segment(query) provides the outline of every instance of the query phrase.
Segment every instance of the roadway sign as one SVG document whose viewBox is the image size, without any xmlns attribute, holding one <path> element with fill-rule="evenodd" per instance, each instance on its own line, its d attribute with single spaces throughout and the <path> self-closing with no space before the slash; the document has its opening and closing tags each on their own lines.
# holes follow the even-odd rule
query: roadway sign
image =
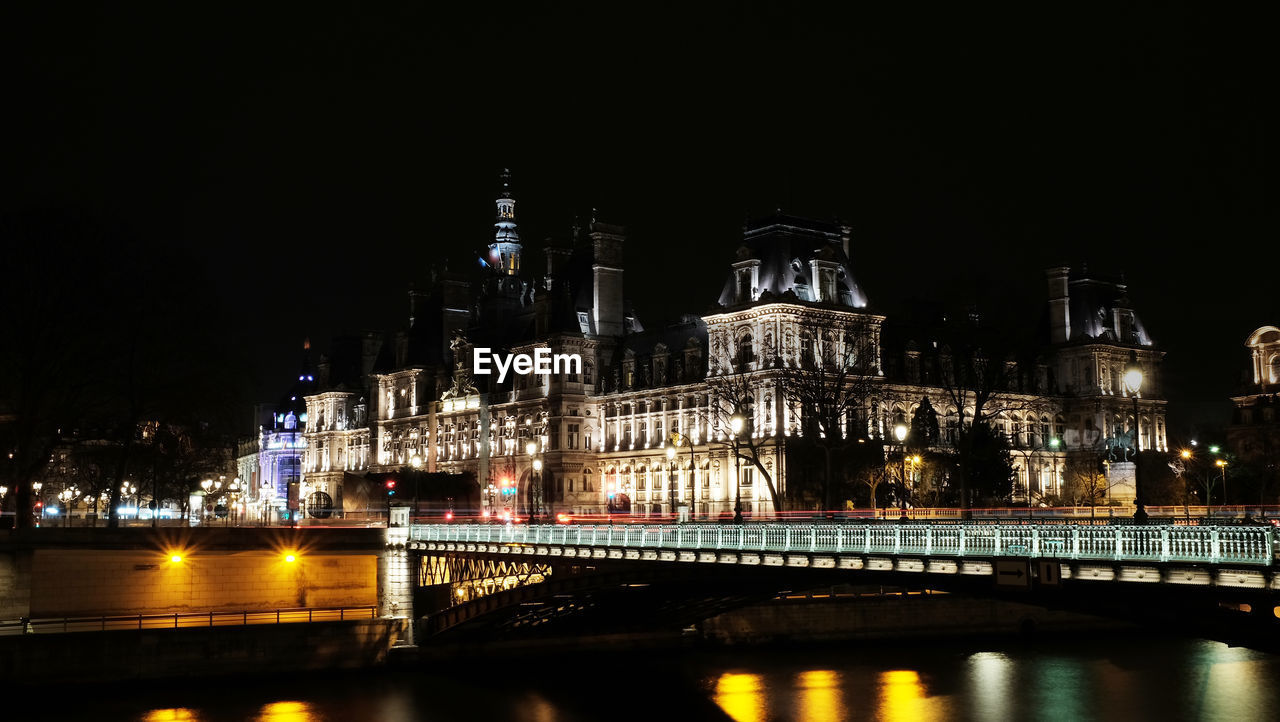
<svg viewBox="0 0 1280 722">
<path fill-rule="evenodd" d="M 1061 574 L 1060 563 L 1057 561 L 1039 561 L 1037 570 L 1038 584 L 1042 586 L 1060 586 Z"/>
<path fill-rule="evenodd" d="M 1010 586 L 1024 588 L 1030 588 L 1030 566 L 1028 560 L 996 560 L 995 569 L 996 585 L 1001 586 Z"/>
</svg>

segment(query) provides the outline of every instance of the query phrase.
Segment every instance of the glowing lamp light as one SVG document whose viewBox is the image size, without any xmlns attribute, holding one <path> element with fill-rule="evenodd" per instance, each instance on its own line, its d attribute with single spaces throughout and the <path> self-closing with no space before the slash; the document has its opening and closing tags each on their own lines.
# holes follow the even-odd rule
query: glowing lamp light
<svg viewBox="0 0 1280 722">
<path fill-rule="evenodd" d="M 899 422 L 894 428 L 893 432 L 895 437 L 900 443 L 904 441 L 907 435 L 908 429 L 904 423 Z"/>
<path fill-rule="evenodd" d="M 676 449 L 674 445 L 668 444 L 665 449 L 666 457 L 670 460 L 674 459 L 676 453 Z"/>
<path fill-rule="evenodd" d="M 1209 448 L 1210 453 L 1215 454 L 1219 453 L 1220 449 L 1221 448 L 1217 445 L 1211 445 Z"/>
<path fill-rule="evenodd" d="M 177 554 L 173 554 L 170 558 L 170 563 L 180 563 L 183 559 L 181 555 Z"/>
<path fill-rule="evenodd" d="M 447 513 L 446 511 L 445 517 L 446 521 L 449 521 L 453 520 L 454 516 L 452 511 L 448 511 Z"/>
<path fill-rule="evenodd" d="M 528 455 L 532 456 L 536 454 L 537 449 L 537 445 L 534 441 L 529 441 L 526 445 L 526 451 Z"/>
<path fill-rule="evenodd" d="M 284 557 L 284 561 L 288 563 L 292 563 L 296 561 L 296 556 L 293 554 L 286 554 Z"/>
<path fill-rule="evenodd" d="M 1180 452 L 1181 459 L 1190 459 L 1192 455 L 1190 450 L 1185 449 Z"/>
<path fill-rule="evenodd" d="M 1129 361 L 1126 365 L 1123 378 L 1125 386 L 1131 395 L 1137 393 L 1140 388 L 1143 381 L 1143 373 L 1136 356 L 1136 351 L 1131 351 Z"/>
<path fill-rule="evenodd" d="M 730 430 L 732 435 L 736 437 L 740 434 L 743 428 L 745 421 L 744 417 L 739 414 L 734 414 L 730 420 Z"/>
</svg>

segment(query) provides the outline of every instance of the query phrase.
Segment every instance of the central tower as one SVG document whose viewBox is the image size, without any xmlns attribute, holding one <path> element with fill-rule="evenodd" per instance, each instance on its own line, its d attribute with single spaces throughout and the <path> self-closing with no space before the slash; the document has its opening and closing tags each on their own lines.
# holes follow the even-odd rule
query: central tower
<svg viewBox="0 0 1280 722">
<path fill-rule="evenodd" d="M 511 197 L 509 169 L 504 169 L 501 176 L 502 188 L 499 196 L 496 200 L 497 214 L 495 225 L 495 241 L 489 245 L 489 264 L 503 274 L 514 276 L 519 275 L 522 248 L 515 219 L 515 200 Z"/>
</svg>

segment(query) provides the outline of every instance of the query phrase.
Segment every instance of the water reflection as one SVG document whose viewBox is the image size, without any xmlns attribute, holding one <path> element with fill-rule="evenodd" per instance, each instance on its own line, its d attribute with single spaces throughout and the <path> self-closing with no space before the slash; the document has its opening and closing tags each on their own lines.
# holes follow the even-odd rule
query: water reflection
<svg viewBox="0 0 1280 722">
<path fill-rule="evenodd" d="M 737 722 L 762 722 L 768 718 L 761 676 L 757 674 L 735 673 L 724 673 L 718 678 L 715 689 L 714 700 L 724 712 Z"/>
<path fill-rule="evenodd" d="M 807 720 L 835 720 L 848 718 L 847 711 L 844 705 L 840 673 L 833 670 L 810 670 L 799 673 L 796 677 L 796 685 L 800 696 L 800 718 Z"/>
<path fill-rule="evenodd" d="M 194 722 L 199 720 L 200 718 L 196 711 L 188 708 L 166 708 L 148 711 L 141 719 L 145 722 Z"/>
<path fill-rule="evenodd" d="M 517 680 L 500 684 L 446 668 L 363 671 L 325 677 L 323 684 L 302 676 L 256 683 L 248 679 L 234 696 L 212 689 L 184 690 L 131 700 L 85 700 L 79 717 L 99 720 L 233 722 L 260 720 L 411 722 L 415 720 L 493 719 L 526 722 L 671 718 L 747 722 L 790 720 L 1075 719 L 1269 719 L 1280 706 L 1280 657 L 1211 642 L 1163 639 L 1139 635 L 1047 640 L 1038 644 L 963 641 L 785 649 L 693 650 L 598 655 L 587 661 L 571 656 L 542 659 Z M 638 700 L 618 687 L 618 679 L 645 679 L 653 689 Z M 514 658 L 503 663 L 522 670 L 529 660 Z"/>
<path fill-rule="evenodd" d="M 1011 687 L 1014 664 L 1008 657 L 1001 653 L 993 652 L 980 652 L 970 656 L 968 662 L 969 687 L 973 692 L 973 714 L 978 719 L 1009 719 L 1013 717 L 1010 703 L 1013 698 Z"/>
<path fill-rule="evenodd" d="M 323 718 L 314 711 L 310 703 L 299 701 L 278 701 L 263 705 L 260 712 L 254 719 L 260 722 L 314 722 Z"/>
<path fill-rule="evenodd" d="M 876 682 L 880 692 L 877 717 L 885 720 L 900 721 L 918 720 L 926 715 L 925 702 L 926 696 L 919 672 L 913 670 L 898 669 L 881 672 Z"/>
</svg>

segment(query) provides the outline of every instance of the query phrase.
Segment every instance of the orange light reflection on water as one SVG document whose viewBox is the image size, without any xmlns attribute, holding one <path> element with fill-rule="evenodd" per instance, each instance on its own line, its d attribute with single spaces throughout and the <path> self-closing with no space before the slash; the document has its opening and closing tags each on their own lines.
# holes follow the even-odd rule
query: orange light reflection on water
<svg viewBox="0 0 1280 722">
<path fill-rule="evenodd" d="M 762 722 L 767 719 L 767 708 L 761 676 L 757 674 L 725 673 L 718 678 L 713 699 L 722 710 L 736 722 Z"/>
<path fill-rule="evenodd" d="M 158 709 L 149 711 L 145 716 L 141 718 L 143 722 L 196 722 L 201 718 L 196 711 L 188 708 L 168 708 L 166 709 Z"/>
<path fill-rule="evenodd" d="M 808 670 L 798 674 L 799 701 L 801 718 L 807 720 L 839 720 L 849 718 L 843 702 L 840 673 L 832 670 Z"/>
<path fill-rule="evenodd" d="M 880 690 L 876 718 L 881 720 L 911 722 L 923 719 L 934 719 L 940 715 L 928 698 L 918 672 L 914 670 L 889 670 L 881 673 L 877 681 L 877 686 Z"/>
<path fill-rule="evenodd" d="M 315 722 L 324 718 L 315 711 L 310 703 L 298 701 L 279 701 L 265 704 L 254 719 L 260 722 Z"/>
</svg>

